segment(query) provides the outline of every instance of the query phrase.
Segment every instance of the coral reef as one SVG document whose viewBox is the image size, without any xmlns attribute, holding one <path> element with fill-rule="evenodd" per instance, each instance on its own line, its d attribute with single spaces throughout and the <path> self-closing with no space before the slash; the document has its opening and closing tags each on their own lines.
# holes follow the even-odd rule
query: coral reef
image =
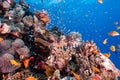
<svg viewBox="0 0 120 80">
<path fill-rule="evenodd" d="M 43 10 L 39 11 L 35 11 L 33 14 L 29 9 L 29 5 L 22 0 L 18 1 L 20 2 L 16 2 L 13 0 L 2 0 L 2 2 L 0 2 L 0 8 L 2 12 L 0 14 L 0 64 L 0 71 L 1 79 L 6 80 L 27 80 L 31 79 L 34 80 L 116 80 L 120 76 L 120 72 L 115 66 L 110 59 L 101 53 L 100 50 L 93 41 L 88 41 L 84 42 L 81 37 L 81 34 L 80 34 L 76 32 L 71 32 L 70 34 L 64 35 L 64 33 L 55 26 L 49 30 L 46 27 L 50 22 L 49 16 L 47 11 Z"/>
</svg>

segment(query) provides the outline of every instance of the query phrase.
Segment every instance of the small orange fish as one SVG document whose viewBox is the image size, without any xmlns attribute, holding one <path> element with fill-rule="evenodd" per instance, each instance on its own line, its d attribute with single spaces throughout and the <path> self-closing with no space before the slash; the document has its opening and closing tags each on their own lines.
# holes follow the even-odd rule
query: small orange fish
<svg viewBox="0 0 120 80">
<path fill-rule="evenodd" d="M 110 36 L 116 36 L 120 35 L 117 31 L 112 31 L 108 33 Z"/>
<path fill-rule="evenodd" d="M 95 76 L 90 79 L 91 80 L 100 80 L 102 79 L 98 76 Z"/>
<path fill-rule="evenodd" d="M 108 38 L 106 38 L 105 40 L 104 38 L 103 44 L 107 44 Z"/>
<path fill-rule="evenodd" d="M 94 50 L 93 53 L 95 54 L 99 54 L 99 51 L 98 50 Z"/>
<path fill-rule="evenodd" d="M 103 2 L 103 0 L 97 0 L 98 2 L 102 4 Z"/>
<path fill-rule="evenodd" d="M 96 67 L 92 66 L 92 70 L 97 73 L 101 72 L 99 71 L 101 70 Z"/>
<path fill-rule="evenodd" d="M 115 46 L 112 45 L 110 48 L 110 50 L 115 52 L 116 49 Z"/>
<path fill-rule="evenodd" d="M 103 56 L 110 57 L 110 53 L 107 53 L 102 55 L 105 55 Z"/>
<path fill-rule="evenodd" d="M 2 42 L 4 40 L 1 36 L 0 38 L 0 42 Z"/>
<path fill-rule="evenodd" d="M 23 60 L 24 67 L 27 68 L 29 65 L 30 60 L 34 59 L 32 58 L 34 57 L 31 57 L 28 59 Z"/>
<path fill-rule="evenodd" d="M 32 76 L 29 76 L 29 77 L 24 80 L 38 80 L 38 79 Z"/>
<path fill-rule="evenodd" d="M 71 71 L 71 72 L 77 80 L 81 80 L 79 75 L 73 71 Z"/>
<path fill-rule="evenodd" d="M 45 22 L 49 22 L 49 18 L 47 17 L 43 17 L 45 18 L 41 18 L 40 20 Z"/>
</svg>

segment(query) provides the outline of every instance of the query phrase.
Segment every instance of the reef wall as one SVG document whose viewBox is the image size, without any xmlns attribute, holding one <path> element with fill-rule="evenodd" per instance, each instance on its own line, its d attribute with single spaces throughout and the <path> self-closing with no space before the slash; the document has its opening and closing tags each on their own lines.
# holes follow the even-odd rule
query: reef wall
<svg viewBox="0 0 120 80">
<path fill-rule="evenodd" d="M 93 41 L 88 41 L 84 42 L 81 37 L 81 34 L 80 34 L 76 32 L 71 32 L 70 34 L 64 35 L 64 32 L 60 31 L 58 27 L 53 27 L 53 28 L 49 30 L 45 27 L 50 23 L 49 14 L 46 12 L 48 11 L 40 10 L 34 12 L 30 12 L 29 5 L 22 0 L 18 1 L 20 2 L 16 2 L 13 0 L 2 0 L 0 3 L 0 73 L 1 79 L 6 80 L 117 80 L 117 77 L 120 76 L 120 72 L 111 61 L 108 57 L 111 55 L 109 54 L 102 54 L 99 49 Z"/>
</svg>

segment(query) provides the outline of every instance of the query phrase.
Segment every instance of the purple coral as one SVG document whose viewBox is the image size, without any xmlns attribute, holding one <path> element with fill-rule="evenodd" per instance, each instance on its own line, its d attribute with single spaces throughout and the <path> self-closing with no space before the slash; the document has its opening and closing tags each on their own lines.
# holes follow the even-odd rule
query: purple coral
<svg viewBox="0 0 120 80">
<path fill-rule="evenodd" d="M 0 42 L 0 50 L 3 50 L 1 51 L 9 49 L 11 46 L 11 42 L 8 40 L 2 40 L 4 41 Z"/>
<path fill-rule="evenodd" d="M 10 54 L 6 53 L 4 54 L 0 57 L 0 64 L 1 62 L 0 67 L 0 73 L 8 73 L 13 71 L 19 68 L 19 67 L 11 65 L 9 61 L 15 58 Z"/>
<path fill-rule="evenodd" d="M 25 46 L 16 50 L 17 54 L 21 57 L 19 58 L 22 59 L 29 57 L 30 50 L 29 50 L 27 46 Z"/>
<path fill-rule="evenodd" d="M 24 41 L 21 39 L 16 39 L 12 44 L 12 48 L 16 50 L 17 49 L 25 46 Z"/>
</svg>

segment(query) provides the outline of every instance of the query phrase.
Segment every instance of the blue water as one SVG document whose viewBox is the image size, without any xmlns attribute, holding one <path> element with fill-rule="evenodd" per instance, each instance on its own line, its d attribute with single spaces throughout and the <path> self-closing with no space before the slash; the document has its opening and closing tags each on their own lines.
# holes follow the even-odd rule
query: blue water
<svg viewBox="0 0 120 80">
<path fill-rule="evenodd" d="M 117 45 L 120 44 L 120 36 L 112 37 L 108 35 L 108 32 L 115 30 L 116 31 L 120 32 L 120 30 L 117 30 L 116 27 L 117 26 L 120 26 L 120 0 L 103 0 L 103 4 L 98 3 L 97 0 L 44 0 L 42 4 L 41 0 L 26 0 L 26 2 L 30 4 L 31 8 L 32 11 L 36 10 L 40 10 L 44 9 L 44 10 L 48 11 L 51 21 L 51 23 L 46 27 L 50 28 L 54 26 L 58 26 L 60 29 L 64 30 L 66 34 L 72 31 L 74 31 L 78 32 L 82 34 L 82 39 L 86 41 L 87 40 L 93 40 L 97 45 L 100 49 L 102 53 L 106 53 L 110 52 L 111 54 L 110 58 L 116 66 L 116 67 L 120 69 L 120 52 L 117 53 L 117 54 L 111 51 L 110 51 L 109 47 L 112 45 L 116 46 L 116 48 L 118 48 Z M 102 44 L 102 43 L 105 38 L 108 38 L 108 43 L 105 45 Z M 115 26 L 114 22 L 118 22 L 118 24 L 116 25 Z"/>
</svg>

